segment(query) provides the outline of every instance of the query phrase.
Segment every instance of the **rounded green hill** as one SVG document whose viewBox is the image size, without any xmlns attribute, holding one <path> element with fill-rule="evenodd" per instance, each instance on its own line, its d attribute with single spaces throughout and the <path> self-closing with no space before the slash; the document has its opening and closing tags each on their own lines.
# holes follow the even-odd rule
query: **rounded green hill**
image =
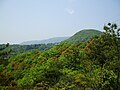
<svg viewBox="0 0 120 90">
<path fill-rule="evenodd" d="M 86 29 L 82 30 L 78 32 L 68 39 L 65 41 L 73 44 L 76 44 L 82 42 L 86 42 L 87 41 L 91 38 L 96 35 L 98 35 L 98 36 L 102 34 L 102 32 L 97 30 L 91 29 Z"/>
</svg>

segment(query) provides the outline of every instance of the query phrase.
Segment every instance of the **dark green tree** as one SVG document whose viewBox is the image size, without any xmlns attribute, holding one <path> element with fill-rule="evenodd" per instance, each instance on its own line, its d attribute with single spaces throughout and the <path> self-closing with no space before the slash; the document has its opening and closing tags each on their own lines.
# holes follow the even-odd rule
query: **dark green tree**
<svg viewBox="0 0 120 90">
<path fill-rule="evenodd" d="M 1 45 L 0 50 L 0 64 L 8 65 L 6 64 L 8 64 L 8 60 L 10 51 L 9 50 L 7 51 L 4 50 L 9 46 L 9 43 L 5 44 L 7 45 Z"/>
<path fill-rule="evenodd" d="M 10 52 L 9 50 L 7 51 L 4 49 L 8 48 L 9 44 L 8 42 L 6 45 L 1 45 L 0 50 L 0 86 L 6 86 L 8 83 L 8 77 L 7 79 L 6 75 L 4 71 L 8 63 L 9 56 Z"/>
<path fill-rule="evenodd" d="M 117 24 L 113 23 L 108 23 L 108 24 L 104 26 L 104 30 L 106 31 L 106 34 L 111 34 L 109 35 L 113 36 L 115 47 L 116 45 L 116 49 L 117 53 L 116 52 L 117 58 L 116 63 L 119 62 L 120 62 L 120 28 L 118 28 Z M 119 71 L 120 73 L 120 67 L 115 67 L 115 68 L 117 72 L 117 88 L 116 89 L 118 90 L 120 87 L 120 85 L 118 84 L 120 84 L 119 80 L 120 76 Z"/>
<path fill-rule="evenodd" d="M 112 84 L 112 88 L 116 90 L 118 90 L 119 87 L 120 89 L 120 81 L 119 83 L 120 76 L 119 78 L 120 67 L 119 67 L 120 65 L 118 65 L 120 61 L 119 58 L 120 60 L 120 30 L 117 26 L 116 24 L 107 23 L 109 24 L 105 25 L 103 29 L 106 31 L 100 36 L 99 37 L 95 37 L 89 41 L 90 42 L 86 45 L 85 50 L 87 51 L 86 53 L 88 57 L 88 59 L 92 60 L 92 63 L 93 61 L 95 65 L 99 65 L 101 67 L 101 71 L 105 69 L 105 70 L 109 71 L 108 72 L 112 70 L 116 74 L 117 78 L 115 79 L 111 79 L 115 81 L 109 81 L 110 79 L 104 77 L 104 75 L 101 75 L 101 80 L 103 80 L 103 83 L 106 82 L 106 79 L 108 83 L 109 82 L 108 86 L 111 86 Z M 109 76 L 111 76 L 110 74 Z"/>
</svg>

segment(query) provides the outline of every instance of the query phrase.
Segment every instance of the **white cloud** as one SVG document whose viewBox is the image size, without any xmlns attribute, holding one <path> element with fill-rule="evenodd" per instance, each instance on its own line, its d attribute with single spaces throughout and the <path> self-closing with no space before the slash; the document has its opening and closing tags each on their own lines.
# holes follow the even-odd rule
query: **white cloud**
<svg viewBox="0 0 120 90">
<path fill-rule="evenodd" d="M 67 13 L 71 15 L 75 13 L 76 12 L 72 9 L 68 8 L 64 9 L 68 12 Z"/>
</svg>

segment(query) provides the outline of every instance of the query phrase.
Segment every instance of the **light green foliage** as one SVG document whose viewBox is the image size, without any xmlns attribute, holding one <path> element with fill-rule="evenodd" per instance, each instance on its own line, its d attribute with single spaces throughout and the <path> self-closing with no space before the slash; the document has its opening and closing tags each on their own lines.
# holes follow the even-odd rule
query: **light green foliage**
<svg viewBox="0 0 120 90">
<path fill-rule="evenodd" d="M 94 38 L 93 41 L 89 42 L 92 44 L 89 44 L 85 47 L 88 48 L 89 48 L 90 52 L 87 52 L 88 55 L 91 60 L 92 58 L 94 62 L 95 60 L 95 62 L 101 64 L 99 65 L 103 66 L 103 64 L 111 60 L 113 60 L 117 59 L 116 55 L 117 53 L 116 48 L 113 37 L 111 35 L 107 34 L 104 34 L 102 35 L 98 38 Z"/>
<path fill-rule="evenodd" d="M 63 64 L 63 68 L 67 68 L 77 70 L 75 69 L 79 69 L 79 66 L 81 61 L 80 61 L 83 55 L 84 57 L 83 53 L 84 55 L 84 53 L 78 49 L 81 49 L 75 45 L 71 45 L 70 47 L 65 50 L 62 54 L 59 59 L 62 63 Z"/>
</svg>

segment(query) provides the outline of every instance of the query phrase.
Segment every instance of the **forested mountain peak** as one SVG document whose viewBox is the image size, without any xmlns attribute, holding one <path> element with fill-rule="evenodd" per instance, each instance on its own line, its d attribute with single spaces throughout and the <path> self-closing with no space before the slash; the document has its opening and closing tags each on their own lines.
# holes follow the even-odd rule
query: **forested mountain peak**
<svg viewBox="0 0 120 90">
<path fill-rule="evenodd" d="M 73 36 L 66 40 L 68 42 L 74 44 L 82 42 L 86 42 L 87 41 L 91 38 L 96 35 L 98 35 L 98 36 L 102 34 L 102 32 L 94 29 L 85 29 L 83 30 L 82 30 L 74 34 Z"/>
</svg>

